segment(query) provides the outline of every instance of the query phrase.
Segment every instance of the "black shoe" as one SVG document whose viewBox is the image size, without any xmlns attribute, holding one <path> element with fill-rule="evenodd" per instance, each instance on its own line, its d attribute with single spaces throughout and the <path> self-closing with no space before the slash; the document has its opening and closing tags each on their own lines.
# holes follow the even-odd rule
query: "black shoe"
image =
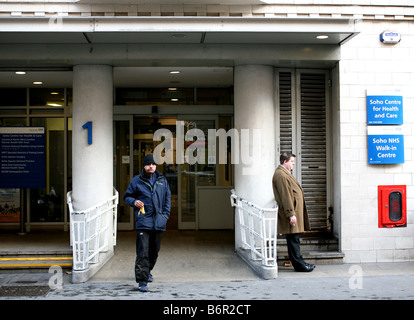
<svg viewBox="0 0 414 320">
<path fill-rule="evenodd" d="M 315 266 L 312 264 L 307 264 L 306 262 L 306 264 L 298 268 L 295 268 L 295 271 L 298 272 L 310 272 L 314 270 Z"/>
<path fill-rule="evenodd" d="M 139 291 L 144 292 L 148 291 L 147 284 L 148 283 L 141 282 L 143 283 L 139 283 L 138 288 Z"/>
</svg>

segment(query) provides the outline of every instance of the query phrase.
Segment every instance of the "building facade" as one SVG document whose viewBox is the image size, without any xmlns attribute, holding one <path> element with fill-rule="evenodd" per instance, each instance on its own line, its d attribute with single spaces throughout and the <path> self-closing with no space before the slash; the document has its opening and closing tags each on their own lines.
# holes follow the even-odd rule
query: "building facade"
<svg viewBox="0 0 414 320">
<path fill-rule="evenodd" d="M 173 134 L 172 162 L 158 167 L 169 177 L 173 193 L 174 211 L 170 227 L 181 229 L 234 229 L 232 213 L 226 209 L 217 216 L 210 217 L 199 199 L 218 199 L 233 187 L 238 195 L 263 207 L 274 207 L 271 180 L 281 151 L 293 151 L 297 156 L 296 176 L 302 183 L 310 210 L 312 227 L 315 232 L 332 233 L 338 240 L 346 262 L 370 262 L 409 261 L 414 259 L 414 178 L 413 103 L 414 63 L 414 5 L 405 0 L 389 1 L 248 1 L 221 1 L 220 5 L 204 1 L 161 1 L 157 4 L 143 4 L 139 1 L 60 1 L 55 2 L 0 1 L 0 126 L 5 127 L 44 127 L 46 132 L 45 147 L 45 184 L 40 188 L 8 188 L 4 185 L 2 207 L 21 202 L 29 208 L 23 216 L 26 229 L 70 228 L 65 195 L 71 190 L 74 208 L 80 211 L 112 196 L 114 186 L 122 195 L 131 178 L 140 172 L 143 155 L 155 150 L 154 132 L 163 127 Z M 207 138 L 209 129 L 234 130 L 240 135 L 216 155 L 207 148 L 206 154 L 214 158 L 192 164 L 180 156 L 188 151 L 191 140 L 181 135 L 198 128 Z M 386 198 L 386 210 L 379 203 L 379 186 L 407 186 L 400 199 Z M 118 212 L 118 229 L 131 230 L 133 225 L 131 210 L 120 201 Z M 23 217 L 8 218 L 3 212 L 1 229 L 19 228 Z M 392 208 L 400 211 L 387 227 L 379 224 L 381 211 L 384 216 L 390 215 L 391 201 L 397 201 Z M 389 130 L 400 142 L 396 145 L 389 141 Z M 223 152 L 231 160 L 227 163 L 217 161 Z M 182 143 L 182 154 L 177 148 Z"/>
</svg>

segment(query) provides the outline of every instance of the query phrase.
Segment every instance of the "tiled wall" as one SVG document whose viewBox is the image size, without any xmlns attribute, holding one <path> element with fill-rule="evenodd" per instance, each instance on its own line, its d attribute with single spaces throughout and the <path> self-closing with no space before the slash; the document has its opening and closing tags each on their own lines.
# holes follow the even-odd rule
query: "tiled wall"
<svg viewBox="0 0 414 320">
<path fill-rule="evenodd" d="M 414 23 L 401 21 L 388 22 L 384 21 L 359 21 L 361 33 L 342 46 L 340 66 L 340 104 L 342 181 L 341 200 L 341 214 L 342 248 L 346 255 L 346 262 L 370 262 L 414 260 L 414 107 L 414 60 Z M 368 87 L 388 88 L 388 87 L 404 89 L 404 131 L 405 163 L 388 165 L 368 165 L 367 146 L 367 124 L 366 91 Z M 397 185 L 399 184 L 407 185 L 407 227 L 388 229 L 378 228 L 377 185 Z M 397 44 L 382 44 L 378 37 L 385 29 L 402 33 L 402 41 Z"/>
</svg>

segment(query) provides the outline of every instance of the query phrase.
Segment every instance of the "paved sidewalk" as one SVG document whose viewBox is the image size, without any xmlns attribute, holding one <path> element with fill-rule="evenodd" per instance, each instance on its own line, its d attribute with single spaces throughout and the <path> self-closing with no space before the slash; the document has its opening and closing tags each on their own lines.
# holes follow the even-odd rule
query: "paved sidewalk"
<svg viewBox="0 0 414 320">
<path fill-rule="evenodd" d="M 135 281 L 130 278 L 107 278 L 104 282 L 101 277 L 94 278 L 83 284 L 70 284 L 70 275 L 62 274 L 62 282 L 57 278 L 61 275 L 56 273 L 44 274 L 0 274 L 0 289 L 3 294 L 6 287 L 30 286 L 44 289 L 49 286 L 49 290 L 42 291 L 37 295 L 27 296 L 5 296 L 0 294 L 0 300 L 132 300 L 139 300 L 144 301 L 151 300 L 164 301 L 167 305 L 170 300 L 224 300 L 251 300 L 374 300 L 414 300 L 414 262 L 395 263 L 320 265 L 311 273 L 297 273 L 288 268 L 280 268 L 278 278 L 271 280 L 254 279 L 250 280 L 215 281 L 158 281 L 155 273 L 154 283 L 149 283 L 149 291 L 144 293 L 138 291 Z"/>
</svg>

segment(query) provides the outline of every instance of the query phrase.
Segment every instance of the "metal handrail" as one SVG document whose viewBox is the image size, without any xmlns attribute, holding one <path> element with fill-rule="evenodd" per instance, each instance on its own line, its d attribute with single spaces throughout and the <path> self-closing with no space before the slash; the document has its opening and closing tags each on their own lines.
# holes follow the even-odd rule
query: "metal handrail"
<svg viewBox="0 0 414 320">
<path fill-rule="evenodd" d="M 239 223 L 241 232 L 241 240 L 244 248 L 250 250 L 251 259 L 261 261 L 264 266 L 277 266 L 277 255 L 276 251 L 277 245 L 277 214 L 278 208 L 276 203 L 275 208 L 263 208 L 236 195 L 234 190 L 231 190 L 231 194 L 230 198 L 232 207 L 237 208 L 239 218 L 237 222 Z"/>
<path fill-rule="evenodd" d="M 73 250 L 73 270 L 79 271 L 87 269 L 89 264 L 99 262 L 99 253 L 108 251 L 109 237 L 113 236 L 113 245 L 116 245 L 116 237 L 118 193 L 114 187 L 114 195 L 108 199 L 90 207 L 90 208 L 82 210 L 73 210 L 72 196 L 72 192 L 68 192 L 67 197 L 67 203 L 69 208 L 70 218 L 70 222 L 71 242 Z M 112 229 L 112 235 L 108 234 Z"/>
</svg>

